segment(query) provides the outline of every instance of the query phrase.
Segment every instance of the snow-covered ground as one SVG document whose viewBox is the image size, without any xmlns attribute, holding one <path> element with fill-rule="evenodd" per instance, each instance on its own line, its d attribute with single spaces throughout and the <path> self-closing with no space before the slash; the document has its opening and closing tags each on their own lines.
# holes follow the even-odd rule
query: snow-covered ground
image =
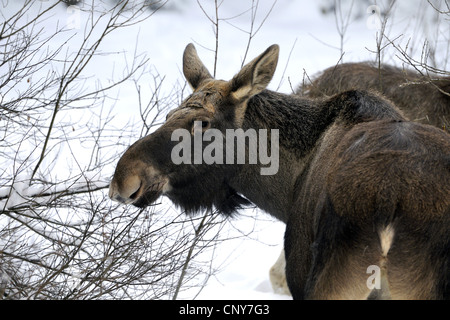
<svg viewBox="0 0 450 320">
<path fill-rule="evenodd" d="M 241 1 L 219 0 L 219 39 L 217 78 L 230 79 L 241 67 L 249 40 L 249 31 L 254 30 L 245 62 L 249 61 L 272 44 L 277 43 L 281 49 L 277 71 L 269 89 L 289 93 L 307 77 L 339 62 L 375 60 L 376 40 L 378 29 L 374 27 L 383 16 L 378 14 L 378 9 L 383 10 L 385 1 L 375 7 L 370 7 L 371 3 L 358 1 L 352 5 L 350 1 L 344 1 L 339 23 L 334 14 L 324 14 L 320 11 L 334 1 L 279 0 Z M 175 84 L 184 83 L 182 72 L 181 59 L 184 48 L 190 42 L 194 43 L 202 60 L 212 71 L 214 63 L 214 52 L 216 37 L 212 23 L 204 13 L 215 19 L 214 0 L 191 1 L 168 1 L 172 9 L 159 11 L 143 22 L 116 32 L 111 38 L 106 38 L 100 49 L 106 52 L 121 52 L 115 55 L 108 55 L 90 66 L 87 72 L 98 78 L 108 79 L 112 69 L 121 70 L 124 66 L 124 57 L 130 60 L 134 54 L 145 54 L 150 57 L 148 71 L 165 77 L 161 94 L 169 93 Z M 284 228 L 283 224 L 260 212 L 256 219 L 248 217 L 237 217 L 230 226 L 230 234 L 254 230 L 250 235 L 221 243 L 215 254 L 220 270 L 211 277 L 196 299 L 289 299 L 289 296 L 274 293 L 269 282 L 269 270 L 278 257 L 282 246 Z M 391 40 L 396 39 L 396 43 L 405 46 L 410 38 L 414 39 L 414 54 L 419 60 L 426 30 L 437 37 L 437 41 L 448 40 L 448 25 L 443 25 L 440 36 L 433 27 L 432 12 L 429 8 L 425 17 L 431 17 L 418 23 L 416 18 L 423 17 L 427 1 L 399 1 L 394 8 L 386 29 Z M 134 85 L 130 84 L 129 88 L 122 86 L 116 102 L 112 104 L 114 113 L 122 120 L 138 119 L 139 113 Z M 84 13 L 61 5 L 58 18 L 47 22 L 47 29 L 56 23 L 74 23 L 82 37 Z M 401 65 L 394 49 L 389 45 L 383 52 L 383 60 Z M 198 290 L 181 292 L 180 298 L 190 299 L 197 294 Z M 142 88 L 147 88 L 145 94 L 151 95 L 151 84 L 141 83 Z M 347 26 L 345 22 L 350 6 L 352 10 Z M 342 40 L 337 29 L 346 28 Z M 449 69 L 447 65 L 438 66 L 443 69 Z M 233 226 L 239 226 L 240 232 Z M 70 50 L 70 42 L 66 45 Z"/>
</svg>

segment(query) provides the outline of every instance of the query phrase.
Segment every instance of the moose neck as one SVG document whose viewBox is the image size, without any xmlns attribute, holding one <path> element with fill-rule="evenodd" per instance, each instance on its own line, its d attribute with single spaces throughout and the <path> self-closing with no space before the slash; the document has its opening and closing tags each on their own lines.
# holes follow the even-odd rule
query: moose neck
<svg viewBox="0 0 450 320">
<path fill-rule="evenodd" d="M 290 208 L 293 203 L 296 186 L 300 185 L 299 180 L 308 164 L 310 154 L 321 134 L 331 122 L 333 117 L 332 113 L 321 104 L 295 96 L 282 94 L 266 90 L 249 100 L 242 128 L 245 130 L 250 129 L 279 129 L 279 161 L 278 172 L 273 175 L 262 175 L 258 165 L 247 165 L 240 167 L 237 175 L 230 181 L 230 185 L 237 191 L 246 197 L 260 208 L 282 221 L 286 222 L 289 216 Z"/>
</svg>

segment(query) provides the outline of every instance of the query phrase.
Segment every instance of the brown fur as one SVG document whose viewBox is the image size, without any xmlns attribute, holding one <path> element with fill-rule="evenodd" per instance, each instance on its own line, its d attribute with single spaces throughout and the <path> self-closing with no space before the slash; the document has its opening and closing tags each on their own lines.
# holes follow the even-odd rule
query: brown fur
<svg viewBox="0 0 450 320">
<path fill-rule="evenodd" d="M 230 81 L 214 80 L 198 58 L 194 47 L 188 44 L 184 56 L 184 73 L 194 92 L 177 108 L 169 113 L 166 123 L 152 134 L 134 143 L 119 160 L 110 188 L 110 197 L 118 201 L 144 207 L 152 203 L 161 195 L 165 195 L 189 214 L 208 208 L 228 215 L 251 202 L 286 223 L 285 246 L 287 284 L 295 299 L 365 299 L 370 293 L 367 283 L 367 268 L 373 264 L 381 267 L 392 298 L 441 299 L 450 297 L 450 266 L 450 136 L 437 128 L 407 121 L 394 105 L 375 94 L 354 90 L 343 92 L 326 99 L 312 99 L 265 90 L 274 72 L 278 56 L 278 46 L 272 46 L 246 66 Z M 177 142 L 171 141 L 171 133 L 180 127 L 192 132 L 194 121 L 201 121 L 202 129 L 214 128 L 223 132 L 233 128 L 279 130 L 279 171 L 273 175 L 260 175 L 262 164 L 174 164 L 171 160 L 171 151 Z"/>
<path fill-rule="evenodd" d="M 331 96 L 340 92 L 354 89 L 359 90 L 371 90 L 382 94 L 396 104 L 410 120 L 426 124 L 430 124 L 440 128 L 448 128 L 450 124 L 450 77 L 424 76 L 410 70 L 404 70 L 388 65 L 383 65 L 379 68 L 369 63 L 348 63 L 336 65 L 327 69 L 320 74 L 309 84 L 299 87 L 296 94 L 305 95 L 314 98 L 318 97 Z"/>
</svg>

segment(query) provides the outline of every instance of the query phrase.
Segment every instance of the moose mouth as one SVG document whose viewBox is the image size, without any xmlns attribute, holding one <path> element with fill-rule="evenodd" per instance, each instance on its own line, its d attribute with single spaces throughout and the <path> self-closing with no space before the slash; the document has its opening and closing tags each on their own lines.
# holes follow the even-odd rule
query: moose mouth
<svg viewBox="0 0 450 320">
<path fill-rule="evenodd" d="M 132 205 L 137 206 L 135 207 L 143 208 L 151 204 L 157 200 L 164 192 L 168 185 L 168 179 L 162 178 L 152 183 L 150 186 L 145 186 L 142 182 L 139 189 L 129 197 L 133 200 Z"/>
</svg>

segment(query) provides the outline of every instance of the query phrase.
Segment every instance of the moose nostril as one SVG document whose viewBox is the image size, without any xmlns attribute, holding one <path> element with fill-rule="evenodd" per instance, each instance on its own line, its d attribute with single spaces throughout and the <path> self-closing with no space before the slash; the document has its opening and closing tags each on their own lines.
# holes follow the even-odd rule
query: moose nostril
<svg viewBox="0 0 450 320">
<path fill-rule="evenodd" d="M 134 200 L 138 197 L 139 192 L 141 188 L 141 185 L 143 184 L 140 184 L 138 189 L 128 197 L 131 199 Z"/>
<path fill-rule="evenodd" d="M 118 193 L 122 198 L 126 200 L 125 203 L 130 203 L 137 199 L 140 195 L 142 184 L 142 180 L 136 175 L 134 175 L 125 180 L 122 184 L 119 192 Z"/>
</svg>

